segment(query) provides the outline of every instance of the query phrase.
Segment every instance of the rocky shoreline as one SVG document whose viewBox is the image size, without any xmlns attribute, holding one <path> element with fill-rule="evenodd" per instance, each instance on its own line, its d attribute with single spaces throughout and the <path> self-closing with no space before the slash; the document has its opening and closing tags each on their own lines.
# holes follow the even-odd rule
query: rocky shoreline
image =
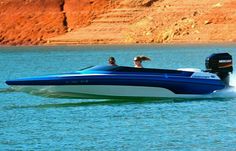
<svg viewBox="0 0 236 151">
<path fill-rule="evenodd" d="M 189 0 L 180 2 L 175 0 L 84 0 L 50 0 L 46 1 L 42 0 L 2 0 L 0 3 L 0 45 L 60 45 L 89 44 L 128 44 L 167 43 L 175 44 L 190 43 L 194 44 L 207 43 L 236 43 L 236 11 L 236 2 L 233 0 L 223 0 L 201 1 Z"/>
</svg>

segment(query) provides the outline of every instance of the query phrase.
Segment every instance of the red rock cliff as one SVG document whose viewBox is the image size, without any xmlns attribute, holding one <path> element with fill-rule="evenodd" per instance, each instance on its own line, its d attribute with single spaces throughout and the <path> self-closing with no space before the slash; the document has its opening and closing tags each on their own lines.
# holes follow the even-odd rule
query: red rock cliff
<svg viewBox="0 0 236 151">
<path fill-rule="evenodd" d="M 0 5 L 0 45 L 25 45 L 40 44 L 45 42 L 45 39 L 58 35 L 65 33 L 68 30 L 72 30 L 79 27 L 83 26 L 88 25 L 93 18 L 98 14 L 104 11 L 108 6 L 109 0 L 1 0 Z"/>
<path fill-rule="evenodd" d="M 66 17 L 69 29 L 73 29 L 84 26 L 88 25 L 97 15 L 102 13 L 106 11 L 109 6 L 109 0 L 65 0 L 64 8 L 65 14 L 66 12 Z"/>
<path fill-rule="evenodd" d="M 236 42 L 236 4 L 235 0 L 212 0 L 208 1 L 184 0 L 1 0 L 0 5 L 0 45 L 24 45 L 41 44 L 47 41 L 52 44 L 79 44 L 84 43 L 88 44 L 99 43 L 120 43 L 189 43 L 230 42 Z"/>
<path fill-rule="evenodd" d="M 22 44 L 37 44 L 42 42 L 44 38 L 64 33 L 66 28 L 63 24 L 64 16 L 61 9 L 62 1 L 60 0 L 46 0 L 48 1 L 42 0 L 4 0 L 0 4 L 0 19 L 1 17 L 0 26 L 0 44 L 9 44 L 13 45 Z"/>
</svg>

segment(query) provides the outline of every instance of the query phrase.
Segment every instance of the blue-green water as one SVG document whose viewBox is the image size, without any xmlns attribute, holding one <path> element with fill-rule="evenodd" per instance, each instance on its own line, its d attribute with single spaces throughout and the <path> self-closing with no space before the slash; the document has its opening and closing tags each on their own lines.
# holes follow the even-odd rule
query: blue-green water
<svg viewBox="0 0 236 151">
<path fill-rule="evenodd" d="M 84 47 L 86 46 L 68 47 L 0 47 L 0 150 L 108 150 L 207 150 L 236 150 L 236 97 L 227 97 L 235 92 L 224 93 L 225 98 L 221 99 L 214 98 L 183 100 L 168 99 L 144 100 L 91 100 L 69 99 L 48 98 L 17 92 L 11 92 L 6 90 L 5 80 L 10 79 L 40 75 L 74 71 L 88 66 L 100 64 L 106 64 L 108 56 L 115 56 L 119 65 L 133 66 L 133 57 L 137 55 L 145 55 L 150 57 L 153 61 L 144 63 L 144 67 L 163 68 L 167 68 L 171 69 L 176 68 L 191 67 L 204 69 L 204 62 L 206 57 L 212 53 L 226 51 L 230 53 L 236 58 L 236 45 L 190 46 L 104 46 Z"/>
</svg>

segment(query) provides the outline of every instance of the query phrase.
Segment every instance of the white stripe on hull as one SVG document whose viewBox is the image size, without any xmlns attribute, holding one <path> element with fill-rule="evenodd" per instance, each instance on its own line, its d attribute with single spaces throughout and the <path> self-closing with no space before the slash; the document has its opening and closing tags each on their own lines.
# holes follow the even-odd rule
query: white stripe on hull
<svg viewBox="0 0 236 151">
<path fill-rule="evenodd" d="M 185 97 L 198 96 L 196 95 L 178 95 L 167 89 L 158 87 L 153 87 L 133 86 L 121 86 L 101 85 L 64 85 L 62 86 L 59 85 L 55 86 L 14 86 L 13 88 L 18 91 L 22 91 L 30 93 L 58 93 L 58 94 L 62 93 L 63 94 L 68 93 L 77 94 L 79 98 L 80 96 L 84 98 L 91 96 L 116 97 L 153 97 L 151 98 L 160 97 Z"/>
</svg>

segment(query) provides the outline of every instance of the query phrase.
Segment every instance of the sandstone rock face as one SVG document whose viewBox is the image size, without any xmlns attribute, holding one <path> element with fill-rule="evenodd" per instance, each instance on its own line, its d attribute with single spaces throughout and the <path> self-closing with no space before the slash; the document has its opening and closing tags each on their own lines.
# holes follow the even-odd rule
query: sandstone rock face
<svg viewBox="0 0 236 151">
<path fill-rule="evenodd" d="M 61 10 L 62 0 L 49 0 L 45 1 L 41 0 L 3 0 L 0 4 L 0 16 L 1 20 L 0 23 L 0 43 L 3 44 L 18 45 L 25 44 L 23 45 L 38 44 L 43 43 L 45 38 L 61 34 L 65 32 L 65 27 L 63 24 L 64 16 Z"/>
<path fill-rule="evenodd" d="M 147 6 L 147 7 L 152 5 L 154 2 L 158 1 L 160 0 L 124 0 L 119 3 L 121 6 L 130 7 L 136 7 L 143 6 Z"/>
<path fill-rule="evenodd" d="M 92 20 L 98 15 L 106 11 L 110 5 L 109 6 L 109 1 L 111 0 L 65 0 L 64 11 L 65 11 L 68 24 L 68 28 L 73 30 L 74 29 L 85 26 L 91 23 Z"/>
<path fill-rule="evenodd" d="M 228 0 L 220 1 L 216 0 L 206 1 L 198 1 L 188 0 L 184 1 L 166 0 L 155 2 L 150 8 L 146 16 L 130 26 L 129 35 L 129 41 L 139 43 L 147 43 L 151 42 L 158 43 L 207 43 L 230 42 L 235 42 L 236 37 L 236 33 L 235 29 L 236 25 L 236 12 L 235 14 L 236 6 L 236 2 L 232 0 Z"/>
<path fill-rule="evenodd" d="M 109 3 L 108 0 L 1 0 L 0 5 L 0 45 L 32 45 L 45 43 L 47 38 L 48 38 L 63 34 L 74 29 L 79 27 L 88 25 L 91 21 L 98 14 L 103 12 L 107 7 Z"/>
<path fill-rule="evenodd" d="M 207 1 L 203 0 L 141 0 L 1 0 L 0 5 L 0 45 L 27 45 L 42 44 L 46 42 L 53 44 L 85 44 L 102 43 L 106 44 L 141 43 L 195 43 L 236 42 L 236 4 L 235 0 L 211 0 Z"/>
</svg>

